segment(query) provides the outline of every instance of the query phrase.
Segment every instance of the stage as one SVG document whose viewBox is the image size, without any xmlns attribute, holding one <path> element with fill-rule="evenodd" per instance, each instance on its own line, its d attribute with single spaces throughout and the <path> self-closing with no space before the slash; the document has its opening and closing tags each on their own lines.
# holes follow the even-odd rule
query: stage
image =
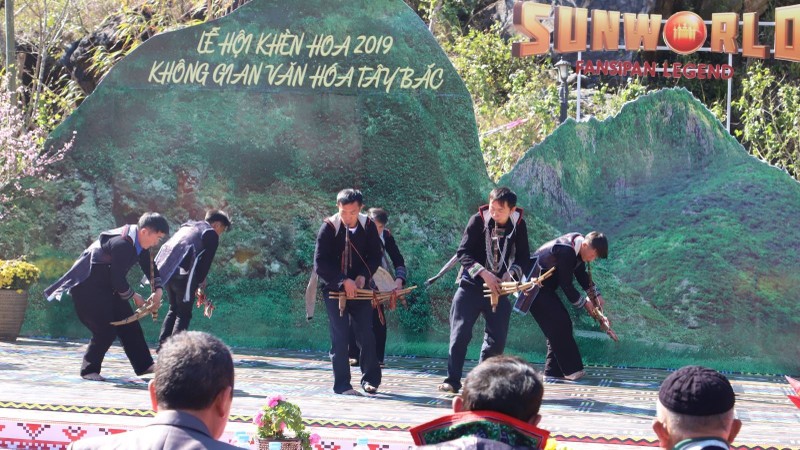
<svg viewBox="0 0 800 450">
<path fill-rule="evenodd" d="M 448 413 L 452 397 L 435 391 L 446 373 L 446 360 L 408 357 L 388 357 L 379 394 L 360 398 L 332 394 L 331 366 L 326 353 L 283 350 L 254 350 L 234 349 L 236 384 L 231 417 L 223 439 L 239 446 L 255 430 L 250 421 L 267 396 L 278 393 L 301 407 L 306 424 L 323 439 L 316 450 L 337 450 L 353 448 L 357 438 L 367 437 L 372 450 L 407 450 L 412 442 L 407 428 Z M 77 374 L 86 342 L 21 338 L 15 343 L 0 343 L 0 448 L 23 449 L 65 449 L 69 443 L 82 437 L 120 432 L 142 426 L 153 416 L 146 389 L 150 376 L 135 377 L 120 346 L 113 346 L 106 358 L 103 371 L 106 382 L 83 381 Z M 590 366 L 584 379 L 574 382 L 546 379 L 541 428 L 549 429 L 558 441 L 573 449 L 629 449 L 658 446 L 651 426 L 659 383 L 669 374 L 667 370 Z M 730 373 L 729 377 L 737 395 L 737 412 L 744 425 L 734 446 L 749 449 L 800 448 L 800 411 L 785 397 L 792 392 L 782 376 Z M 358 368 L 353 368 L 354 386 L 360 375 Z M 466 371 L 475 365 L 469 361 Z"/>
</svg>

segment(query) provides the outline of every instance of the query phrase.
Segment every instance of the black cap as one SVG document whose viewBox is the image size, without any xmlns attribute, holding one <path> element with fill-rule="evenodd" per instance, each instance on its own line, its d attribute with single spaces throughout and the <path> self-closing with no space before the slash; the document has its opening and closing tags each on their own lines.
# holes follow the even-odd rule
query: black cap
<svg viewBox="0 0 800 450">
<path fill-rule="evenodd" d="M 693 416 L 707 416 L 725 413 L 734 407 L 735 399 L 735 394 L 729 381 L 726 377 L 715 370 L 699 366 L 686 366 L 674 372 L 667 377 L 662 384 L 659 391 L 659 400 L 664 407 L 675 413 Z"/>
</svg>

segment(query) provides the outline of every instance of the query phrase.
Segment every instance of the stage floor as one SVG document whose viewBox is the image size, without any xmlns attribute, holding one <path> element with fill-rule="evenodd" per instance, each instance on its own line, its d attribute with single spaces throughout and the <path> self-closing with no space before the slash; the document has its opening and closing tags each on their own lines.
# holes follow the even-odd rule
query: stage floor
<svg viewBox="0 0 800 450">
<path fill-rule="evenodd" d="M 448 413 L 452 397 L 437 392 L 436 386 L 446 375 L 446 360 L 408 357 L 388 357 L 379 394 L 360 398 L 332 394 L 332 370 L 326 353 L 282 350 L 234 350 L 236 386 L 231 419 L 224 438 L 231 441 L 254 430 L 249 421 L 270 394 L 279 394 L 301 406 L 306 423 L 323 438 L 318 450 L 348 449 L 360 437 L 368 437 L 371 448 L 390 450 L 407 450 L 412 442 L 407 428 Z M 113 433 L 142 426 L 153 416 L 145 386 L 150 377 L 135 377 L 120 346 L 113 346 L 105 360 L 103 372 L 108 382 L 86 382 L 78 376 L 80 360 L 87 342 L 34 339 L 20 339 L 15 343 L 0 343 L 0 448 L 65 448 L 69 442 L 83 436 Z M 670 373 L 665 370 L 590 366 L 584 379 L 577 382 L 546 380 L 541 427 L 550 430 L 556 439 L 574 449 L 629 449 L 658 446 L 651 428 L 659 383 Z M 744 424 L 735 446 L 748 449 L 800 448 L 800 411 L 785 397 L 792 392 L 782 376 L 727 373 L 737 395 L 737 412 Z M 353 368 L 354 386 L 360 377 L 359 368 Z M 468 362 L 465 372 L 474 366 L 474 362 Z"/>
</svg>

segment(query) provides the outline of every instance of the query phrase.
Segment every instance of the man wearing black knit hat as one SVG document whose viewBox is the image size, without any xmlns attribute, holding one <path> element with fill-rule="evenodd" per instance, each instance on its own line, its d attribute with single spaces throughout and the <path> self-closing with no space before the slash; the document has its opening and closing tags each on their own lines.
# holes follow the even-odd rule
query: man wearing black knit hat
<svg viewBox="0 0 800 450">
<path fill-rule="evenodd" d="M 657 403 L 657 416 L 653 423 L 653 428 L 659 439 L 661 448 L 677 450 L 730 450 L 729 445 L 740 431 L 742 423 L 736 418 L 734 409 L 735 397 L 731 384 L 725 376 L 714 370 L 699 366 L 686 366 L 670 374 L 664 381 L 661 386 Z"/>
</svg>

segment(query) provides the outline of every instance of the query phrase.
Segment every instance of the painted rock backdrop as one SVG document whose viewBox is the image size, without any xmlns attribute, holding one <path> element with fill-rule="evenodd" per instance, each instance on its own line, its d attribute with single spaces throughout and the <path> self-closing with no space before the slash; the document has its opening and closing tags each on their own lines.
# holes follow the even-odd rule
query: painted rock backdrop
<svg viewBox="0 0 800 450">
<path fill-rule="evenodd" d="M 367 207 L 382 206 L 390 212 L 389 225 L 406 257 L 411 283 L 421 285 L 454 253 L 467 218 L 478 209 L 492 185 L 481 157 L 470 96 L 447 58 L 418 17 L 401 0 L 287 3 L 281 0 L 254 0 L 222 20 L 154 37 L 118 64 L 50 140 L 55 144 L 75 136 L 75 148 L 61 167 L 62 179 L 43 186 L 43 196 L 19 203 L 13 218 L 0 223 L 0 248 L 3 254 L 26 254 L 43 269 L 44 278 L 34 292 L 23 332 L 32 335 L 88 337 L 75 316 L 70 299 L 48 304 L 38 295 L 44 286 L 63 273 L 99 232 L 136 219 L 145 210 L 161 211 L 175 228 L 184 221 L 201 217 L 206 208 L 224 208 L 232 214 L 235 229 L 223 236 L 209 282 L 209 294 L 219 307 L 211 321 L 196 314 L 191 327 L 219 335 L 232 345 L 325 349 L 330 346 L 324 309 L 306 323 L 302 296 L 311 268 L 315 234 L 323 218 L 335 212 L 335 192 L 348 186 L 364 190 Z M 520 193 L 533 248 L 563 232 L 599 229 L 609 234 L 610 258 L 594 265 L 594 275 L 608 302 L 606 310 L 623 342 L 612 344 L 581 311 L 574 314 L 579 342 L 588 363 L 667 367 L 700 362 L 728 369 L 788 372 L 797 367 L 798 263 L 800 185 L 785 174 L 750 157 L 701 104 L 682 89 L 650 95 L 626 106 L 618 116 L 605 122 L 566 123 L 544 142 L 534 147 L 502 181 Z M 408 308 L 389 313 L 389 354 L 446 355 L 453 272 L 427 289 L 417 289 Z M 542 362 L 546 343 L 531 317 L 513 316 L 508 351 Z M 144 321 L 145 332 L 155 342 L 158 324 Z M 473 344 L 483 335 L 478 325 Z"/>
<path fill-rule="evenodd" d="M 27 206 L 20 226 L 7 226 L 6 245 L 41 256 L 47 277 L 56 276 L 101 230 L 135 220 L 146 209 L 163 213 L 175 228 L 185 220 L 201 217 L 207 207 L 225 208 L 232 214 L 235 230 L 224 236 L 213 272 L 211 295 L 217 296 L 221 307 L 210 326 L 233 343 L 258 344 L 311 339 L 303 345 L 326 346 L 327 332 L 312 335 L 294 325 L 305 325 L 300 293 L 311 269 L 315 235 L 323 218 L 335 212 L 335 193 L 348 186 L 363 190 L 368 206 L 382 206 L 390 212 L 390 225 L 402 242 L 417 282 L 427 274 L 420 268 L 440 264 L 440 248 L 454 249 L 465 212 L 476 208 L 491 186 L 481 157 L 470 95 L 441 48 L 416 14 L 400 0 L 341 2 L 306 1 L 288 8 L 284 1 L 255 0 L 221 20 L 154 37 L 117 65 L 96 90 L 52 136 L 53 143 L 66 140 L 76 132 L 74 149 L 62 170 L 63 180 L 49 189 L 49 204 Z M 32 333 L 85 335 L 66 302 L 60 305 L 37 305 L 26 326 Z M 408 315 L 410 321 L 430 319 L 426 312 Z M 308 326 L 324 328 L 325 317 Z M 419 331 L 430 324 L 409 324 Z"/>
</svg>

